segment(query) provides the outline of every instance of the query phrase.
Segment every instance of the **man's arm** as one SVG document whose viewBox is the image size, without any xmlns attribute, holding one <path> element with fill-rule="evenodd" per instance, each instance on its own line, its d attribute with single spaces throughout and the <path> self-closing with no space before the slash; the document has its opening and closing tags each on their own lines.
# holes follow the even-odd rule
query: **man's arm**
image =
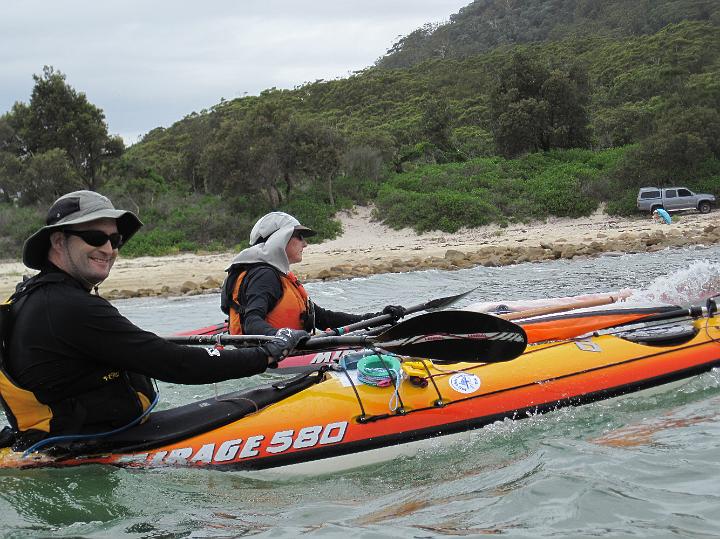
<svg viewBox="0 0 720 539">
<path fill-rule="evenodd" d="M 87 361 L 138 373 L 167 382 L 186 384 L 203 384 L 250 376 L 264 372 L 268 365 L 268 352 L 258 347 L 220 350 L 178 345 L 167 341 L 152 333 L 140 329 L 119 313 L 116 308 L 102 298 L 89 296 L 87 301 L 48 304 L 53 331 L 70 350 L 74 349 L 81 358 Z"/>
</svg>

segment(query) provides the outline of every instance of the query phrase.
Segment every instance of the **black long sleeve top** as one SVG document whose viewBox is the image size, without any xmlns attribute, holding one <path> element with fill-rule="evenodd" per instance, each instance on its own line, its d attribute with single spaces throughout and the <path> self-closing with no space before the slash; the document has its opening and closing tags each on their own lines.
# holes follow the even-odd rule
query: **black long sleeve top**
<svg viewBox="0 0 720 539">
<path fill-rule="evenodd" d="M 264 372 L 267 367 L 267 354 L 259 348 L 216 350 L 184 346 L 171 343 L 150 332 L 140 329 L 123 316 L 107 300 L 92 294 L 69 275 L 62 281 L 41 286 L 28 296 L 16 316 L 12 332 L 6 369 L 20 386 L 39 395 L 49 393 L 56 397 L 65 393 L 71 396 L 88 376 L 112 369 L 134 372 L 164 381 L 185 384 L 202 384 L 249 376 Z"/>
</svg>

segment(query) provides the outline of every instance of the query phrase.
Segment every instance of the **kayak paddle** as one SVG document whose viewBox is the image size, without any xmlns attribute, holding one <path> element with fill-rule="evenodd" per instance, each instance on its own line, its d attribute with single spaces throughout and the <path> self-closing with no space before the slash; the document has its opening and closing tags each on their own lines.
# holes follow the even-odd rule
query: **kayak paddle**
<svg viewBox="0 0 720 539">
<path fill-rule="evenodd" d="M 490 363 L 506 361 L 518 357 L 525 349 L 527 342 L 526 334 L 520 326 L 488 314 L 465 311 L 441 311 L 423 314 L 401 322 L 375 336 L 363 335 L 329 336 L 312 337 L 296 348 L 303 350 L 323 350 L 341 347 L 375 347 L 401 355 L 428 358 L 441 363 L 452 363 L 462 361 Z M 253 345 L 272 339 L 272 336 L 232 335 L 191 335 L 165 337 L 172 342 L 191 345 L 210 345 L 214 344 Z"/>
<path fill-rule="evenodd" d="M 475 291 L 477 287 L 465 292 L 457 295 L 433 299 L 425 303 L 413 306 L 406 309 L 406 315 L 422 311 L 427 311 L 431 312 L 448 307 Z M 343 335 L 356 330 L 372 328 L 388 323 L 392 321 L 392 316 L 387 314 L 383 314 L 372 318 L 364 320 L 339 328 L 334 328 L 326 331 L 326 335 Z M 228 328 L 227 323 L 220 323 L 207 327 L 178 333 L 179 336 L 194 335 L 214 335 L 227 332 Z"/>
<path fill-rule="evenodd" d="M 446 308 L 475 291 L 478 287 L 460 294 L 446 297 L 438 298 L 413 306 L 406 308 L 405 315 L 411 314 L 422 311 L 426 311 L 431 312 Z M 343 335 L 356 330 L 371 328 L 392 322 L 393 318 L 390 314 L 382 314 L 375 317 L 359 321 L 340 328 L 333 328 L 325 331 L 325 335 Z"/>
</svg>

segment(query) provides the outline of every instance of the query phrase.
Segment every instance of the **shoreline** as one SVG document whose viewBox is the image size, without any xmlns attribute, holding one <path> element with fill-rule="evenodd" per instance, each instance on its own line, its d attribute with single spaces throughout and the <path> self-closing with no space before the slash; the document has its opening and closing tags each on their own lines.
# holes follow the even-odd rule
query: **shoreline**
<svg viewBox="0 0 720 539">
<path fill-rule="evenodd" d="M 418 235 L 410 229 L 394 230 L 370 219 L 371 207 L 357 207 L 348 212 L 340 212 L 337 216 L 343 226 L 343 236 L 318 244 L 311 244 L 304 251 L 303 261 L 293 265 L 293 271 L 301 281 L 309 282 L 367 276 L 373 274 L 433 269 L 451 270 L 478 266 L 502 266 L 516 263 L 598 256 L 602 254 L 652 252 L 667 248 L 720 243 L 720 212 L 675 214 L 671 225 L 657 224 L 647 216 L 632 218 L 611 217 L 601 212 L 580 219 L 554 218 L 531 224 L 514 224 L 504 228 L 492 225 L 450 233 L 432 232 Z M 100 287 L 100 294 L 109 299 L 140 297 L 192 295 L 217 291 L 224 277 L 224 271 L 236 252 L 206 254 L 183 254 L 158 257 L 118 258 L 109 278 Z M 0 262 L 0 296 L 5 299 L 24 275 L 34 274 L 19 261 Z"/>
</svg>

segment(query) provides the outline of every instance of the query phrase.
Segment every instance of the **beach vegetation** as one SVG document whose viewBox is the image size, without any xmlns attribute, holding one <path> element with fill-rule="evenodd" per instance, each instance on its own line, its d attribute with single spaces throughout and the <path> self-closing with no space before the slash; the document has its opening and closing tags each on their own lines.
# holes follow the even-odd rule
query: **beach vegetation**
<svg viewBox="0 0 720 539">
<path fill-rule="evenodd" d="M 29 103 L 19 102 L 0 117 L 0 199 L 3 213 L 0 234 L 0 258 L 17 258 L 28 231 L 41 224 L 47 203 L 63 192 L 85 187 L 107 193 L 117 205 L 131 209 L 147 224 L 124 249 L 128 255 L 160 254 L 191 250 L 235 249 L 244 245 L 255 220 L 268 210 L 286 210 L 319 231 L 316 241 L 341 233 L 334 214 L 355 204 L 375 204 L 377 217 L 392 227 L 452 231 L 468 227 L 588 215 L 602 206 L 609 214 L 634 216 L 637 187 L 682 184 L 694 190 L 720 195 L 720 4 L 713 0 L 525 0 L 475 0 L 440 25 L 426 25 L 397 41 L 377 63 L 346 78 L 314 81 L 292 89 L 268 89 L 257 95 L 221 101 L 209 109 L 190 113 L 169 127 L 153 129 L 129 148 L 109 132 L 102 110 L 69 84 L 64 74 L 49 66 L 35 76 Z"/>
</svg>

